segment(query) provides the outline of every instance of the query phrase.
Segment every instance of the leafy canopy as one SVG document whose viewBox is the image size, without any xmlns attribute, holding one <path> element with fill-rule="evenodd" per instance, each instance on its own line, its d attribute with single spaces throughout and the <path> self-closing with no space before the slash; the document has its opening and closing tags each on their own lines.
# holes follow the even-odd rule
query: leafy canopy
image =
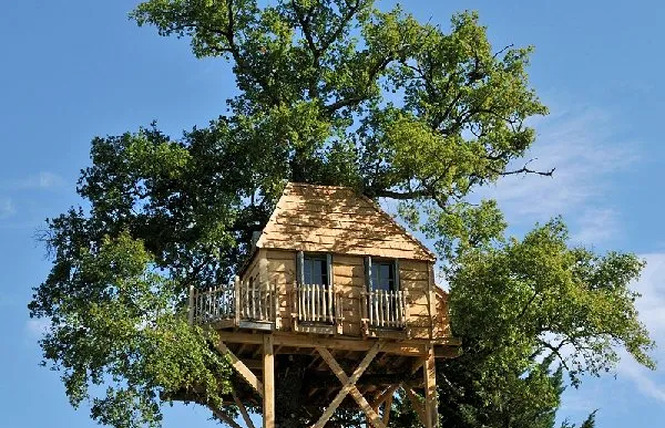
<svg viewBox="0 0 665 428">
<path fill-rule="evenodd" d="M 239 95 L 227 101 L 227 112 L 203 128 L 194 128 L 176 140 L 160 132 L 155 124 L 132 133 L 92 140 L 92 165 L 82 171 L 77 190 L 90 209 L 74 208 L 48 221 L 44 237 L 53 257 L 53 268 L 30 302 L 31 316 L 49 318 L 52 326 L 41 342 L 45 363 L 61 371 L 71 404 L 93 399 L 92 417 L 115 427 L 159 426 L 159 404 L 177 399 L 220 410 L 222 395 L 235 385 L 226 361 L 218 355 L 204 331 L 186 325 L 186 296 L 189 286 L 203 288 L 228 281 L 246 254 L 252 232 L 262 228 L 287 180 L 350 186 L 371 197 L 397 199 L 402 219 L 435 241 L 450 280 L 453 329 L 466 343 L 463 357 L 439 365 L 442 416 L 452 426 L 526 426 L 535 420 L 552 427 L 565 371 L 577 382 L 581 373 L 608 370 L 616 361 L 616 346 L 624 347 L 644 365 L 653 365 L 646 353 L 652 343 L 637 317 L 627 284 L 638 275 L 641 264 L 633 255 L 612 253 L 602 257 L 583 249 L 568 248 L 563 225 L 557 221 L 537 229 L 521 241 L 504 240 L 505 221 L 494 201 L 473 205 L 466 198 L 475 189 L 513 173 L 538 173 L 527 168 L 508 169 L 534 143 L 535 133 L 525 122 L 531 117 L 548 113 L 529 85 L 527 72 L 530 48 L 493 49 L 475 12 L 454 15 L 448 29 L 419 21 L 398 7 L 384 12 L 370 0 L 278 0 L 267 5 L 251 0 L 151 0 L 140 3 L 130 16 L 140 25 L 152 25 L 164 36 L 188 37 L 196 57 L 220 57 L 231 62 Z M 280 410 L 305 423 L 314 417 L 286 404 Z M 396 401 L 399 423 L 413 413 Z"/>
</svg>

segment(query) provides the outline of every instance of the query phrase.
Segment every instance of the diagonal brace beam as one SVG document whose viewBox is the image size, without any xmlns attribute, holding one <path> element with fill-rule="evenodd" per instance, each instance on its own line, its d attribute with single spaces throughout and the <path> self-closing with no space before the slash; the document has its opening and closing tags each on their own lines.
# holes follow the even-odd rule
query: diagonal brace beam
<svg viewBox="0 0 665 428">
<path fill-rule="evenodd" d="M 239 424 L 235 422 L 233 418 L 228 415 L 224 412 L 220 410 L 213 410 L 213 414 L 219 419 L 224 422 L 228 425 L 233 428 L 242 428 Z"/>
<path fill-rule="evenodd" d="M 385 402 L 403 385 L 397 384 L 388 387 L 376 398 L 372 404 L 372 408 L 376 409 L 380 407 Z M 424 359 L 419 359 L 414 362 L 410 372 L 412 376 L 422 367 L 424 363 Z"/>
<path fill-rule="evenodd" d="M 378 408 L 394 395 L 394 394 L 401 385 L 402 384 L 396 384 L 389 387 L 382 392 L 379 396 L 375 398 L 374 402 L 370 406 L 375 409 Z"/>
<path fill-rule="evenodd" d="M 234 354 L 230 351 L 221 339 L 217 346 L 217 348 L 222 355 L 227 355 L 231 363 L 234 368 L 245 380 L 248 384 L 252 386 L 257 393 L 263 398 L 264 390 L 263 385 L 261 381 L 259 381 L 255 374 Z"/>
<path fill-rule="evenodd" d="M 377 428 L 385 428 L 381 418 L 370 405 L 355 385 L 358 380 L 381 349 L 381 343 L 377 342 L 365 356 L 359 365 L 349 377 L 326 348 L 318 347 L 317 350 L 341 382 L 343 386 L 337 395 L 317 422 L 312 428 L 323 428 L 325 424 L 348 394 L 351 394 L 360 407 L 370 420 L 373 426 Z"/>
<path fill-rule="evenodd" d="M 412 389 L 408 387 L 404 387 L 404 392 L 405 390 L 406 395 L 409 400 L 412 407 L 416 413 L 420 421 L 423 426 L 427 426 L 426 416 L 424 407 L 420 400 L 417 393 Z"/>
<path fill-rule="evenodd" d="M 236 405 L 238 408 L 244 420 L 247 427 L 248 428 L 255 428 L 255 427 L 249 416 L 249 415 L 245 406 L 234 391 L 232 389 L 232 396 Z"/>
</svg>

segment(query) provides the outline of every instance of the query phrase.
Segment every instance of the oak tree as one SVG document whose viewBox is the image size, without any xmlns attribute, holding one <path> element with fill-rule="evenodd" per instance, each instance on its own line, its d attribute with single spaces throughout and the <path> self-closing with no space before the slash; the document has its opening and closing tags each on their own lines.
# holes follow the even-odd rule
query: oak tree
<svg viewBox="0 0 665 428">
<path fill-rule="evenodd" d="M 187 325 L 187 291 L 191 285 L 202 289 L 228 281 L 247 254 L 252 233 L 263 228 L 287 180 L 350 186 L 370 197 L 397 200 L 403 222 L 427 235 L 438 251 L 450 287 L 453 330 L 464 342 L 462 357 L 438 363 L 441 420 L 449 427 L 552 427 L 566 378 L 576 385 L 583 373 L 597 374 L 614 366 L 620 347 L 651 368 L 648 352 L 653 343 L 638 319 L 629 285 L 643 265 L 634 255 L 619 253 L 600 254 L 568 246 L 565 226 L 559 219 L 535 228 L 521 240 L 505 237 L 505 221 L 495 202 L 469 203 L 469 193 L 512 173 L 552 175 L 522 167 L 512 168 L 536 140 L 527 119 L 548 113 L 528 82 L 527 69 L 531 48 L 492 47 L 476 12 L 453 15 L 449 28 L 421 22 L 398 7 L 384 11 L 371 0 L 278 0 L 267 4 L 253 0 L 147 0 L 130 14 L 139 25 L 155 26 L 161 35 L 187 38 L 196 57 L 221 58 L 232 63 L 238 93 L 209 125 L 172 139 L 153 125 L 121 135 L 93 139 L 91 147 L 92 164 L 82 171 L 77 190 L 85 203 L 49 220 L 43 237 L 54 264 L 29 306 L 31 316 L 50 320 L 50 328 L 41 341 L 45 364 L 59 370 L 73 406 L 90 399 L 93 419 L 115 427 L 159 426 L 161 405 L 174 399 L 206 406 L 216 413 L 223 405 L 221 398 L 232 387 L 234 375 L 203 329 Z M 280 421 L 294 425 L 310 423 L 313 416 L 299 411 L 297 390 L 277 396 Z M 414 426 L 411 410 L 399 398 L 394 404 L 393 426 Z M 339 414 L 337 423 L 356 427 L 357 414 Z"/>
</svg>

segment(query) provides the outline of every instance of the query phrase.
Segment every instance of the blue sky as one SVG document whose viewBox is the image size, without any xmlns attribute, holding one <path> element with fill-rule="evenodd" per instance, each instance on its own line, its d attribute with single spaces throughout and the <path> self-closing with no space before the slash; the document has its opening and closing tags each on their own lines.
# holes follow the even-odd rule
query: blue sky
<svg viewBox="0 0 665 428">
<path fill-rule="evenodd" d="M 234 90 L 228 65 L 218 61 L 193 59 L 186 41 L 160 38 L 151 28 L 139 29 L 125 17 L 136 1 L 24 0 L 4 2 L 0 19 L 0 50 L 3 60 L 0 69 L 0 281 L 0 409 L 5 427 L 93 427 L 85 407 L 77 412 L 68 405 L 57 374 L 38 366 L 41 357 L 36 343 L 43 325 L 28 319 L 26 307 L 32 290 L 48 272 L 49 263 L 35 237 L 45 218 L 56 215 L 78 201 L 74 189 L 79 170 L 88 164 L 89 142 L 93 136 L 123 133 L 156 119 L 162 129 L 174 135 L 197 124 L 202 125 L 224 111 L 224 101 Z M 497 49 L 508 44 L 537 46 L 530 70 L 532 83 L 551 110 L 551 116 L 534 121 L 539 140 L 530 156 L 540 168 L 558 167 L 554 178 L 514 177 L 481 193 L 499 199 L 515 234 L 561 213 L 571 226 L 573 240 L 602 250 L 613 249 L 636 252 L 650 263 L 642 279 L 633 286 L 645 295 L 639 303 L 642 317 L 660 343 L 665 345 L 665 225 L 661 219 L 664 206 L 662 185 L 665 181 L 665 146 L 661 142 L 665 92 L 660 75 L 664 67 L 662 25 L 665 20 L 665 5 L 656 1 L 510 1 L 450 1 L 442 2 L 404 1 L 403 6 L 421 19 L 446 24 L 453 10 L 477 9 Z M 566 392 L 560 416 L 576 421 L 598 407 L 598 427 L 651 427 L 665 420 L 665 366 L 653 372 L 642 369 L 628 358 L 603 379 L 589 379 L 579 390 Z M 212 426 L 205 411 L 177 406 L 167 410 L 164 426 Z M 663 346 L 653 354 L 665 362 Z"/>
</svg>

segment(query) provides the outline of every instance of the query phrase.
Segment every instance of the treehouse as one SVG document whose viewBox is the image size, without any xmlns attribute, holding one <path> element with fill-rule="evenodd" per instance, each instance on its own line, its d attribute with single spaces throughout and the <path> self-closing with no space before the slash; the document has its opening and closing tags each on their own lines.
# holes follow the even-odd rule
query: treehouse
<svg viewBox="0 0 665 428">
<path fill-rule="evenodd" d="M 237 372 L 237 381 L 228 403 L 237 405 L 248 427 L 253 426 L 245 408 L 263 408 L 263 427 L 275 427 L 275 411 L 288 412 L 294 405 L 308 409 L 316 422 L 311 427 L 323 428 L 338 408 L 358 406 L 366 416 L 368 425 L 381 428 L 387 426 L 392 398 L 398 388 L 403 388 L 426 428 L 437 426 L 435 359 L 455 357 L 459 344 L 451 335 L 448 319 L 447 294 L 434 283 L 435 256 L 424 245 L 409 234 L 373 201 L 347 188 L 288 183 L 264 229 L 255 241 L 251 255 L 238 274 L 233 285 L 206 290 L 192 290 L 190 296 L 190 322 L 205 325 L 215 330 L 219 337 L 218 349 L 227 355 Z M 217 415 L 235 427 L 240 426 L 224 413 Z"/>
</svg>

